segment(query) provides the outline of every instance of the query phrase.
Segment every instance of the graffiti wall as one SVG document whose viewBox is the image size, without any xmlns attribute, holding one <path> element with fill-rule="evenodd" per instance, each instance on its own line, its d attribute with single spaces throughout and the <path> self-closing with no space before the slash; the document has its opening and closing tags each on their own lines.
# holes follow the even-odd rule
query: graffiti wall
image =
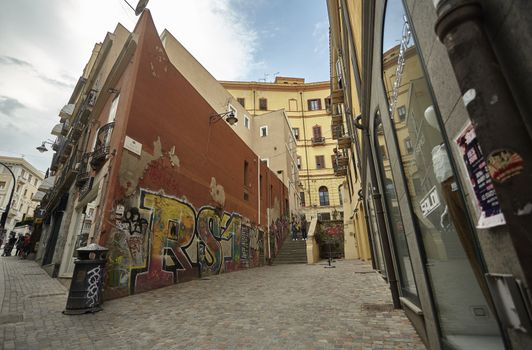
<svg viewBox="0 0 532 350">
<path fill-rule="evenodd" d="M 126 207 L 117 209 L 108 246 L 110 250 L 108 266 L 107 295 L 114 297 L 145 291 L 200 277 L 227 272 L 262 265 L 259 257 L 264 255 L 264 245 L 262 235 L 247 220 L 237 213 L 222 212 L 218 209 L 210 206 L 195 208 L 185 200 L 141 189 L 137 201 Z"/>
</svg>

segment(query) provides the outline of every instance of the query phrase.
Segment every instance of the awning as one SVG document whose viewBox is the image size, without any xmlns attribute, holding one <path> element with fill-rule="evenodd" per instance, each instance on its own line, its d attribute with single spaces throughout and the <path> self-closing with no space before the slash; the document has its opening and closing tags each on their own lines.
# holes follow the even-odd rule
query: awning
<svg viewBox="0 0 532 350">
<path fill-rule="evenodd" d="M 63 128 L 63 123 L 57 123 L 53 128 L 51 132 L 51 134 L 57 136 L 61 135 L 61 132 Z"/>
<path fill-rule="evenodd" d="M 32 201 L 36 201 L 39 202 L 44 198 L 45 194 L 45 192 L 39 191 L 38 191 L 33 195 L 32 200 Z"/>
<path fill-rule="evenodd" d="M 71 117 L 75 107 L 75 104 L 66 104 L 61 110 L 59 114 L 59 115 L 61 118 L 61 120 L 59 121 L 63 122 Z"/>
<path fill-rule="evenodd" d="M 38 189 L 38 191 L 46 192 L 50 190 L 54 185 L 55 181 L 55 176 L 49 176 L 42 181 Z"/>
</svg>

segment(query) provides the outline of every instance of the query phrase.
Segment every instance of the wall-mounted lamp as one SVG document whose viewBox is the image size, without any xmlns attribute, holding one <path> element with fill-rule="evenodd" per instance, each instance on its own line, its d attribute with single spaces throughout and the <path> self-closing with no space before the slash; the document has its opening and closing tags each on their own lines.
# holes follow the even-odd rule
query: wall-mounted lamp
<svg viewBox="0 0 532 350">
<path fill-rule="evenodd" d="M 43 141 L 41 145 L 35 148 L 41 153 L 43 153 L 49 150 L 46 148 L 46 144 L 54 145 L 52 144 L 55 142 L 49 140 Z"/>
<path fill-rule="evenodd" d="M 235 115 L 235 112 L 232 110 L 227 112 L 219 114 L 215 114 L 211 115 L 209 120 L 209 124 L 213 124 L 219 121 L 220 120 L 225 119 L 228 124 L 230 125 L 234 125 L 238 120 Z"/>
</svg>

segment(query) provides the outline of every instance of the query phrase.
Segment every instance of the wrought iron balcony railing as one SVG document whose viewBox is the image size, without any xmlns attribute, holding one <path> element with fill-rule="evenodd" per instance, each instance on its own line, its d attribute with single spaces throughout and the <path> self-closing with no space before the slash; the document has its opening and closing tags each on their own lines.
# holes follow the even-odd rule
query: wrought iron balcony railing
<svg viewBox="0 0 532 350">
<path fill-rule="evenodd" d="M 321 145 L 325 144 L 325 137 L 314 137 L 311 139 L 312 145 Z"/>
<path fill-rule="evenodd" d="M 114 121 L 101 127 L 98 131 L 96 138 L 96 143 L 92 154 L 92 158 L 90 162 L 91 167 L 95 170 L 99 169 L 105 162 L 109 154 L 111 137 L 114 126 Z"/>
<path fill-rule="evenodd" d="M 82 157 L 79 163 L 77 176 L 76 179 L 76 183 L 78 187 L 81 187 L 89 180 L 91 171 L 89 167 L 89 162 L 91 155 L 91 153 L 85 153 Z"/>
</svg>

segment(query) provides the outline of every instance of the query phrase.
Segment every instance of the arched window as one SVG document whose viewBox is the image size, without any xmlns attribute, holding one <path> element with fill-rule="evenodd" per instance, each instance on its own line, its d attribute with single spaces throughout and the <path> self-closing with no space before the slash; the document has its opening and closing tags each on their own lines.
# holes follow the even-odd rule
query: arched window
<svg viewBox="0 0 532 350">
<path fill-rule="evenodd" d="M 328 190 L 326 186 L 321 186 L 319 189 L 319 196 L 320 206 L 328 206 L 329 204 L 329 195 Z"/>
</svg>

